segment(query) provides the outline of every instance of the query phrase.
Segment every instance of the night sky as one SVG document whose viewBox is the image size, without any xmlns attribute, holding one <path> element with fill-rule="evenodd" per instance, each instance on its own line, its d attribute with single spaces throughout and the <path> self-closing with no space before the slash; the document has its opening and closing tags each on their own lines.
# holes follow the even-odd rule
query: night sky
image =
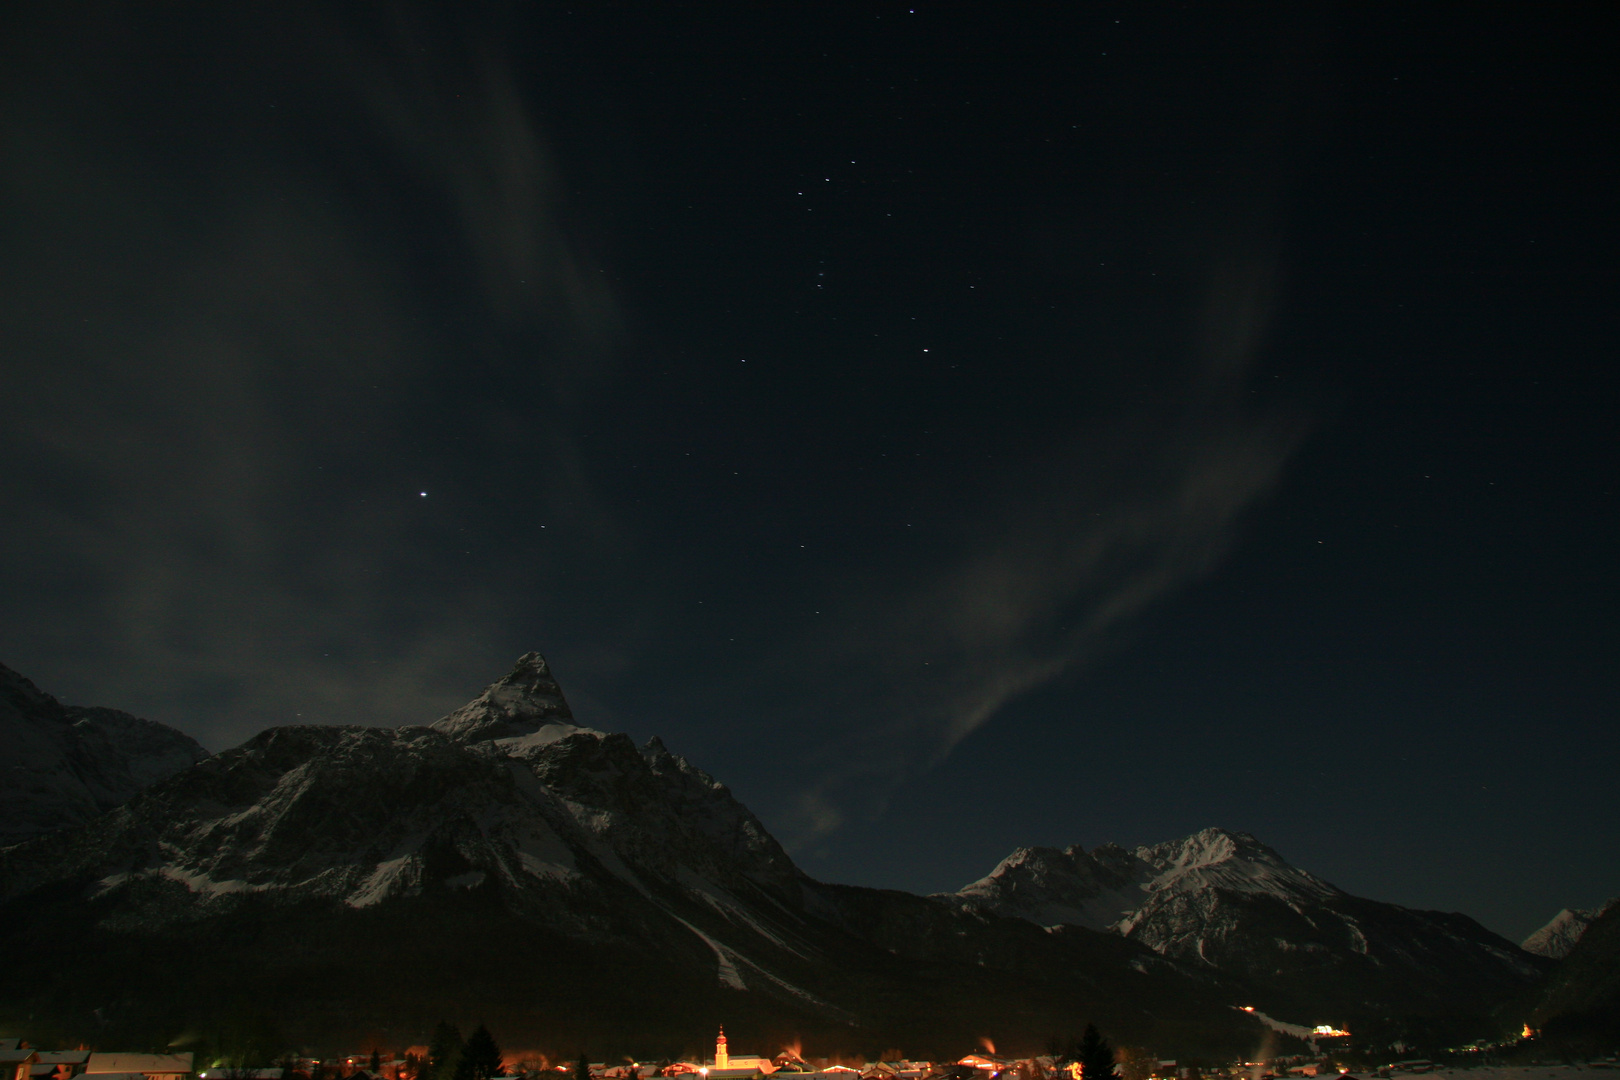
<svg viewBox="0 0 1620 1080">
<path fill-rule="evenodd" d="M 424 724 L 475 695 L 530 648 L 547 655 L 582 724 L 663 740 L 729 785 L 818 878 L 923 891 L 959 888 L 1019 845 L 1159 842 L 1212 824 L 1251 831 L 1298 865 L 1362 896 L 1468 913 L 1516 940 L 1557 912 L 1620 894 L 1620 573 L 1616 566 L 1616 82 L 1610 38 L 1573 6 L 1312 5 L 659 3 L 510 5 L 17 4 L 0 27 L 0 659 L 69 703 L 114 705 L 180 727 L 217 751 L 286 722 Z"/>
</svg>

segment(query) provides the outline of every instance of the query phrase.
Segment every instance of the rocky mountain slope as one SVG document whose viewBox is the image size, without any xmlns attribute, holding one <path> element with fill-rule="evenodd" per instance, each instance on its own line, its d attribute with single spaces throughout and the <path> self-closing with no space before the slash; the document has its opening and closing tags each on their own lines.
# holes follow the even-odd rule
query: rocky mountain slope
<svg viewBox="0 0 1620 1080">
<path fill-rule="evenodd" d="M 773 1050 L 796 1035 L 944 1053 L 985 1033 L 1033 1048 L 1081 1014 L 1106 1021 L 1120 1036 L 1184 1046 L 1243 1046 L 1255 1036 L 1219 990 L 1128 941 L 1087 931 L 1052 934 L 1023 921 L 962 912 L 922 897 L 823 884 L 804 875 L 754 816 L 723 785 L 660 745 L 576 727 L 543 659 L 532 653 L 474 702 L 431 726 L 396 729 L 279 727 L 175 775 L 85 825 L 0 851 L 0 948 L 35 976 L 0 987 L 0 1014 L 49 1015 L 67 1031 L 110 1022 L 146 1032 L 207 1023 L 267 1000 L 304 1036 L 428 1030 L 440 1016 L 490 1023 L 561 1053 L 577 1053 L 579 1039 L 650 1038 L 642 1053 L 681 1053 L 681 1035 L 706 1034 L 719 1022 Z"/>
<path fill-rule="evenodd" d="M 1308 1002 L 1325 1009 L 1351 990 L 1364 1001 L 1452 1003 L 1471 998 L 1475 1005 L 1499 999 L 1539 979 L 1547 964 L 1460 914 L 1418 911 L 1353 896 L 1293 866 L 1250 835 L 1211 828 L 1182 839 L 1129 851 L 1106 844 L 1089 853 L 1078 847 L 1019 849 L 986 876 L 943 899 L 969 909 L 1025 919 L 1046 926 L 1065 924 L 1115 932 L 1163 956 L 1249 981 L 1261 1003 Z"/>
<path fill-rule="evenodd" d="M 531 653 L 476 700 L 430 726 L 387 729 L 309 726 L 279 727 L 158 781 L 113 810 L 0 851 L 0 949 L 30 977 L 0 983 L 0 1017 L 48 1017 L 66 1037 L 177 1031 L 271 1011 L 306 1041 L 419 1036 L 441 1018 L 498 1025 L 512 1038 L 565 1055 L 591 1044 L 648 1056 L 695 1051 L 681 1041 L 718 1025 L 767 1051 L 798 1037 L 850 1052 L 956 1053 L 988 1034 L 1004 1049 L 1035 1051 L 1082 1019 L 1098 1022 L 1120 1041 L 1172 1053 L 1249 1054 L 1267 1037 L 1240 1001 L 1278 1017 L 1317 1022 L 1359 1009 L 1479 1009 L 1536 978 L 1539 962 L 1461 917 L 1409 911 L 1351 897 L 1289 865 L 1250 837 L 1213 830 L 1152 848 L 1020 852 L 963 893 L 943 898 L 833 885 L 810 879 L 727 788 L 663 746 L 578 727 L 543 658 Z"/>
<path fill-rule="evenodd" d="M 1595 909 L 1562 909 L 1548 923 L 1526 938 L 1521 947 L 1528 952 L 1553 959 L 1560 959 L 1567 956 L 1592 923 L 1605 912 L 1616 905 L 1617 901 L 1612 899 L 1607 903 Z"/>
<path fill-rule="evenodd" d="M 112 709 L 65 706 L 10 668 L 0 666 L 0 846 L 83 822 L 124 802 L 144 788 L 209 756 L 195 740 L 170 727 Z"/>
</svg>

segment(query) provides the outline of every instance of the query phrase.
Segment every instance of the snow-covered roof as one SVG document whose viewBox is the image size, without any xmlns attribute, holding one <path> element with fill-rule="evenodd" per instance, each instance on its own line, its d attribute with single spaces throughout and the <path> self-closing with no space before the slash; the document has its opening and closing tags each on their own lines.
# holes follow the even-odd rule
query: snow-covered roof
<svg viewBox="0 0 1620 1080">
<path fill-rule="evenodd" d="M 164 1074 L 187 1073 L 192 1072 L 193 1052 L 185 1052 L 174 1054 L 110 1053 L 90 1053 L 86 1069 L 86 1074 Z"/>
</svg>

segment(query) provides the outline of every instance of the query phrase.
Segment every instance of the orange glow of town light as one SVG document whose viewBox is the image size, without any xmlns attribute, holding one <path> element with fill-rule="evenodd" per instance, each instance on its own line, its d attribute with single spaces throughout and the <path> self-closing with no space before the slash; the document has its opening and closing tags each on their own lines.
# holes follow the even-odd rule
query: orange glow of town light
<svg viewBox="0 0 1620 1080">
<path fill-rule="evenodd" d="M 1255 1007 L 1251 1005 L 1240 1007 L 1242 1011 L 1246 1012 L 1251 1013 L 1255 1012 Z"/>
<path fill-rule="evenodd" d="M 1313 1035 L 1327 1037 L 1348 1037 L 1351 1033 L 1347 1030 L 1336 1028 L 1331 1025 L 1318 1025 L 1313 1030 Z"/>
</svg>

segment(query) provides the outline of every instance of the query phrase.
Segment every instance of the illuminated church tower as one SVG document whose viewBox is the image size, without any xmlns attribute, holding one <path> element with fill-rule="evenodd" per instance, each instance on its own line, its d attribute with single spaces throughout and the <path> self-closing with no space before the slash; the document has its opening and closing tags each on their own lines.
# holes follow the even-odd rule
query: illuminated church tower
<svg viewBox="0 0 1620 1080">
<path fill-rule="evenodd" d="M 725 1069 L 729 1067 L 729 1056 L 727 1042 L 722 1025 L 719 1031 L 715 1048 L 714 1069 Z"/>
</svg>

